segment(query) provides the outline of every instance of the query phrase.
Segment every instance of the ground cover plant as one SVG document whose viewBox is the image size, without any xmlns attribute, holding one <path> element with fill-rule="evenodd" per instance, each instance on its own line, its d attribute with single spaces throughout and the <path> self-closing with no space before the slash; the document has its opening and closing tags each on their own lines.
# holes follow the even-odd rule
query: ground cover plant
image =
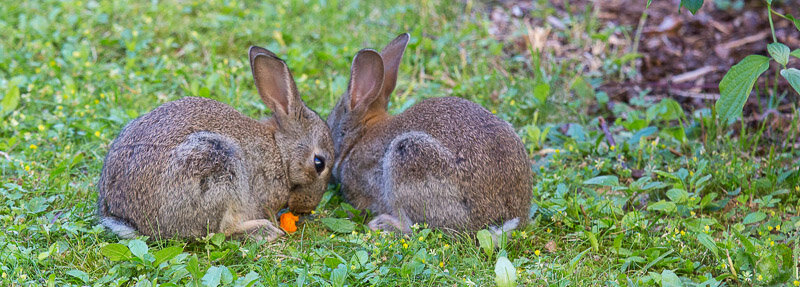
<svg viewBox="0 0 800 287">
<path fill-rule="evenodd" d="M 645 87 L 621 96 L 618 86 L 636 86 L 653 55 L 647 42 L 656 37 L 644 26 L 641 51 L 633 49 L 639 15 L 631 23 L 610 21 L 600 4 L 585 1 L 510 1 L 498 4 L 469 1 L 230 1 L 4 1 L 0 2 L 0 174 L 0 286 L 492 286 L 746 286 L 759 285 L 798 286 L 800 187 L 797 93 L 785 83 L 758 90 L 745 101 L 744 115 L 731 124 L 719 117 L 712 99 L 691 102 Z M 514 125 L 529 151 L 535 178 L 529 224 L 495 246 L 483 231 L 473 236 L 446 234 L 419 224 L 407 235 L 370 231 L 365 224 L 371 215 L 354 209 L 343 201 L 332 184 L 314 214 L 300 220 L 295 233 L 269 243 L 229 240 L 218 234 L 192 241 L 144 238 L 122 240 L 100 227 L 95 216 L 96 184 L 108 145 L 127 122 L 163 103 L 186 96 L 210 97 L 256 118 L 269 114 L 253 87 L 246 54 L 249 45 L 266 46 L 288 62 L 307 105 L 325 117 L 348 83 L 350 60 L 361 47 L 379 48 L 402 31 L 412 34 L 390 109 L 396 113 L 427 97 L 458 96 L 475 101 Z M 766 17 L 767 5 L 707 0 L 697 16 L 678 11 L 678 2 L 670 4 L 672 14 L 691 18 L 753 4 Z M 793 26 L 776 21 L 777 42 L 793 45 Z M 796 15 L 787 1 L 773 1 L 770 9 Z M 800 66 L 798 58 L 780 56 L 780 68 Z M 748 54 L 770 55 L 765 41 Z M 667 18 L 654 8 L 649 18 Z M 766 122 L 764 114 L 781 120 Z M 751 125 L 749 118 L 763 119 Z"/>
</svg>

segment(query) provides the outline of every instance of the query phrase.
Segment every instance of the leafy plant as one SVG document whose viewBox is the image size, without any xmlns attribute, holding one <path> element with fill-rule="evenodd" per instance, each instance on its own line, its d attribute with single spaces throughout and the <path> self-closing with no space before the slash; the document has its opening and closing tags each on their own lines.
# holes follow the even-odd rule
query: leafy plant
<svg viewBox="0 0 800 287">
<path fill-rule="evenodd" d="M 793 22 L 796 28 L 800 31 L 800 20 L 788 14 L 784 15 L 774 11 L 772 7 L 772 0 L 766 0 L 773 43 L 766 45 L 771 58 L 759 55 L 749 55 L 732 67 L 725 75 L 719 85 L 720 97 L 716 103 L 716 111 L 722 119 L 730 122 L 740 115 L 758 77 L 768 69 L 771 59 L 781 65 L 780 75 L 787 80 L 796 92 L 800 94 L 800 70 L 787 67 L 790 55 L 800 59 L 800 50 L 790 51 L 789 47 L 777 41 L 772 16 L 774 14 Z M 774 84 L 777 85 L 777 77 Z"/>
</svg>

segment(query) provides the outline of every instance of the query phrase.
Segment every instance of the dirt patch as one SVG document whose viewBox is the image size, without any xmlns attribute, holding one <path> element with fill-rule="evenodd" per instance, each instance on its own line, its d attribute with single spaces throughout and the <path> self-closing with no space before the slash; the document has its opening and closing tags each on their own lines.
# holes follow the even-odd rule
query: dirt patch
<svg viewBox="0 0 800 287">
<path fill-rule="evenodd" d="M 744 1 L 743 7 L 722 9 L 708 0 L 696 15 L 690 14 L 685 8 L 678 11 L 679 0 L 652 1 L 638 44 L 638 52 L 642 56 L 632 65 L 622 65 L 616 79 L 604 78 L 604 84 L 600 88 L 616 101 L 626 101 L 646 90 L 651 97 L 673 97 L 690 110 L 709 106 L 719 95 L 718 84 L 729 68 L 749 54 L 767 55 L 766 45 L 772 41 L 766 8 L 763 1 Z M 551 50 L 555 61 L 574 61 L 570 68 L 581 69 L 584 75 L 608 75 L 606 63 L 608 54 L 622 55 L 633 51 L 634 36 L 645 7 L 645 0 L 560 1 L 543 6 L 530 1 L 509 0 L 497 2 L 489 7 L 492 35 L 511 44 L 508 48 L 524 54 L 530 48 Z M 759 119 L 759 112 L 766 114 L 756 99 L 769 100 L 769 91 L 764 87 L 771 87 L 775 72 L 771 68 L 758 83 L 760 97 L 752 97 L 745 110 L 746 118 Z M 776 35 L 779 41 L 794 49 L 800 48 L 800 32 L 788 21 L 773 15 Z M 792 104 L 797 103 L 799 97 L 781 77 L 778 91 L 789 91 L 776 110 L 781 114 L 792 113 Z M 593 25 L 599 30 L 628 27 L 600 37 L 606 37 L 605 41 L 595 41 L 597 35 L 588 35 L 585 28 Z M 776 3 L 775 11 L 785 14 L 800 15 L 800 7 Z M 569 23 L 582 14 L 593 16 L 583 18 L 597 23 Z M 543 13 L 542 9 L 555 9 L 555 13 Z M 794 59 L 789 64 L 796 66 L 800 61 Z"/>
</svg>

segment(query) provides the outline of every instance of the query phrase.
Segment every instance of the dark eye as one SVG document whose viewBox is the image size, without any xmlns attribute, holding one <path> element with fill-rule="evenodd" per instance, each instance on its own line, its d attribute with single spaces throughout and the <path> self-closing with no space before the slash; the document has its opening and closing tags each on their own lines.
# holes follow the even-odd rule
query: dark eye
<svg viewBox="0 0 800 287">
<path fill-rule="evenodd" d="M 314 158 L 314 162 L 315 168 L 318 174 L 322 172 L 325 168 L 325 159 L 322 157 L 318 155 L 315 155 Z"/>
</svg>

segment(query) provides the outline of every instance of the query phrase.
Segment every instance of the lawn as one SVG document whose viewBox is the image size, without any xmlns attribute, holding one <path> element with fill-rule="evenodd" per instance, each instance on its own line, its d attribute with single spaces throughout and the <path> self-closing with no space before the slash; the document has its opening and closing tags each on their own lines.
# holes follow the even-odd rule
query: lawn
<svg viewBox="0 0 800 287">
<path fill-rule="evenodd" d="M 515 273 L 517 286 L 731 286 L 774 285 L 798 286 L 800 195 L 797 94 L 786 85 L 776 86 L 766 106 L 787 100 L 791 109 L 782 129 L 766 123 L 725 122 L 717 118 L 712 105 L 687 105 L 647 89 L 623 100 L 601 88 L 607 83 L 628 81 L 640 75 L 639 55 L 630 51 L 637 27 L 601 21 L 592 3 L 574 6 L 529 0 L 524 20 L 512 14 L 497 15 L 490 4 L 476 1 L 339 1 L 335 0 L 245 1 L 64 1 L 0 1 L 0 170 L 0 223 L 0 286 L 410 286 L 492 286 L 499 274 Z M 403 31 L 412 35 L 389 110 L 396 114 L 427 97 L 456 96 L 473 100 L 514 125 L 529 151 L 535 181 L 528 225 L 515 231 L 501 246 L 491 246 L 469 234 L 455 235 L 418 225 L 407 235 L 371 231 L 364 225 L 371 215 L 354 210 L 341 199 L 337 186 L 331 185 L 314 214 L 301 219 L 298 232 L 267 243 L 231 240 L 217 234 L 195 240 L 120 239 L 99 225 L 95 214 L 96 186 L 108 146 L 126 123 L 166 102 L 189 96 L 207 97 L 226 103 L 254 119 L 270 115 L 254 86 L 246 54 L 250 44 L 266 47 L 287 61 L 306 104 L 325 118 L 346 88 L 352 58 L 360 48 L 380 48 Z M 506 258 L 514 267 L 500 268 Z"/>
</svg>

